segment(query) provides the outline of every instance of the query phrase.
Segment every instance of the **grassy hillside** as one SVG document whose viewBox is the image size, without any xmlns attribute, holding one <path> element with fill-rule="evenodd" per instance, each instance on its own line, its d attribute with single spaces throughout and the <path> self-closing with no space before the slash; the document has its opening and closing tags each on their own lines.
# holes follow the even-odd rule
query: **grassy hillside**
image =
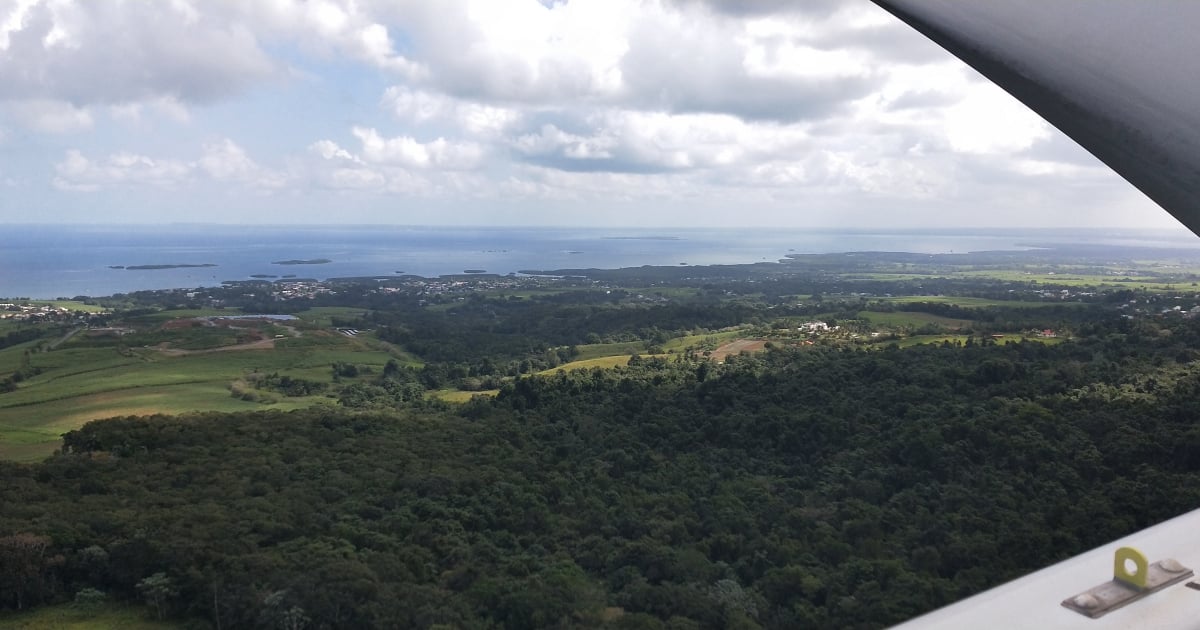
<svg viewBox="0 0 1200 630">
<path fill-rule="evenodd" d="M 61 434 L 92 420 L 122 415 L 177 414 L 204 411 L 236 412 L 267 408 L 289 410 L 334 402 L 323 396 L 274 397 L 268 402 L 250 402 L 231 396 L 230 384 L 252 373 L 272 373 L 326 383 L 332 382 L 331 363 L 342 362 L 362 366 L 367 374 L 378 373 L 396 355 L 411 363 L 411 357 L 382 350 L 383 343 L 370 339 L 355 339 L 312 325 L 298 324 L 289 337 L 275 339 L 278 326 L 262 324 L 258 340 L 243 344 L 237 337 L 249 333 L 218 328 L 166 328 L 161 325 L 172 320 L 157 312 L 139 333 L 119 338 L 90 338 L 81 334 L 54 350 L 23 355 L 34 344 L 23 344 L 0 351 L 0 375 L 17 371 L 25 360 L 36 373 L 22 381 L 16 391 L 0 394 L 0 459 L 27 461 L 50 455 L 59 444 Z M 315 316 L 318 321 L 333 314 L 329 308 Z M 171 312 L 189 316 L 207 311 Z M 155 342 L 154 346 L 133 345 L 146 340 Z"/>
</svg>

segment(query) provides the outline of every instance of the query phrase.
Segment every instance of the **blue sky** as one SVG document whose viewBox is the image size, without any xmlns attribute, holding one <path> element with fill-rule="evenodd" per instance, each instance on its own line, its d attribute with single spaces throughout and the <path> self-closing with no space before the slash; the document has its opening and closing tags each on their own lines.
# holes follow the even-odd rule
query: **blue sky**
<svg viewBox="0 0 1200 630">
<path fill-rule="evenodd" d="M 982 226 L 1072 226 L 1175 227 L 1175 220 L 1011 98 L 865 0 L 816 1 L 622 0 L 255 1 L 223 0 L 118 1 L 0 0 L 0 222 L 107 222 L 348 223 L 637 226 L 706 225 L 861 227 Z"/>
</svg>

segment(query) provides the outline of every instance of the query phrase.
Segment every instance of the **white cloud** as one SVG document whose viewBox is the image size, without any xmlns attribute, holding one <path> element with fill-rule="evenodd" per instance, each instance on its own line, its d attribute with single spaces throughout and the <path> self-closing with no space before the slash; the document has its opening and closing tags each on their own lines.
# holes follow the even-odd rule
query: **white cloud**
<svg viewBox="0 0 1200 630">
<path fill-rule="evenodd" d="M 25 126 L 44 133 L 61 134 L 83 131 L 92 128 L 94 120 L 88 108 L 78 108 L 67 102 L 47 99 L 16 100 L 8 104 L 6 108 L 14 118 Z"/>
<path fill-rule="evenodd" d="M 613 155 L 611 150 L 616 146 L 616 137 L 606 136 L 589 138 L 565 132 L 553 125 L 547 124 L 536 132 L 519 137 L 513 145 L 516 150 L 528 156 L 536 157 L 561 156 L 571 160 L 586 160 L 611 159 Z"/>
<path fill-rule="evenodd" d="M 1122 185 L 1087 155 L 1012 100 L 866 0 L 572 0 L 566 3 L 525 0 L 184 0 L 102 3 L 79 0 L 0 0 L 0 143 L 28 142 L 30 151 L 0 155 L 0 169 L 29 181 L 51 179 L 59 188 L 89 191 L 186 189 L 196 203 L 254 193 L 255 207 L 271 208 L 260 193 L 306 201 L 310 218 L 326 221 L 325 199 L 416 197 L 451 201 L 478 217 L 515 198 L 607 208 L 610 200 L 622 204 L 614 215 L 646 222 L 664 207 L 735 206 L 751 221 L 802 223 L 814 207 L 835 208 L 849 218 L 904 204 L 916 219 L 942 221 L 933 205 L 1002 198 L 1004 186 L 1020 187 L 1026 219 L 1041 220 L 1059 206 L 1092 207 Z M 294 208 L 279 201 L 276 212 L 291 219 Z M 64 139 L 47 133 L 73 134 L 61 159 Z M 707 220 L 702 213 L 670 215 Z"/>
<path fill-rule="evenodd" d="M 970 89 L 965 98 L 946 112 L 945 122 L 947 136 L 951 147 L 960 152 L 979 154 L 1009 154 L 1029 148 L 1036 142 L 1050 138 L 1050 125 L 1013 98 L 993 85 L 980 83 Z"/>
<path fill-rule="evenodd" d="M 55 186 L 63 190 L 95 191 L 105 188 L 129 184 L 137 186 L 147 185 L 165 188 L 175 188 L 190 179 L 192 169 L 187 163 L 168 159 L 157 159 L 130 153 L 115 153 L 100 161 L 93 161 L 85 157 L 80 151 L 72 149 L 68 151 L 64 160 L 55 166 L 57 176 L 53 181 Z"/>
<path fill-rule="evenodd" d="M 271 189 L 283 187 L 288 181 L 284 175 L 262 167 L 246 155 L 245 151 L 230 139 L 225 139 L 221 141 L 207 144 L 203 148 L 203 155 L 196 163 L 196 168 L 215 180 L 247 184 L 258 188 Z"/>
<path fill-rule="evenodd" d="M 523 118 L 520 112 L 512 108 L 467 101 L 430 91 L 400 85 L 388 88 L 382 98 L 383 107 L 392 112 L 398 119 L 414 124 L 447 123 L 472 136 L 494 136 L 512 127 Z"/>
<path fill-rule="evenodd" d="M 421 77 L 424 72 L 423 66 L 395 50 L 395 45 L 390 29 L 372 14 L 370 4 L 351 0 L 273 0 L 269 2 L 241 2 L 237 0 L 224 0 L 221 7 L 229 12 L 230 19 L 252 24 L 262 33 L 286 40 L 305 49 L 327 56 L 347 56 L 410 78 Z"/>
<path fill-rule="evenodd" d="M 373 128 L 354 127 L 352 134 L 362 142 L 362 157 L 367 162 L 402 165 L 410 168 L 458 170 L 477 168 L 483 160 L 483 148 L 476 143 L 464 142 L 452 142 L 440 137 L 424 144 L 409 136 L 402 136 L 391 138 L 384 138 Z"/>
<path fill-rule="evenodd" d="M 356 163 L 362 163 L 359 159 L 346 150 L 329 140 L 321 140 L 310 145 L 309 150 L 312 153 L 317 155 L 326 160 L 332 160 L 336 159 Z"/>
<path fill-rule="evenodd" d="M 253 160 L 233 141 L 225 139 L 204 145 L 199 159 L 191 161 L 168 158 L 158 158 L 130 152 L 117 152 L 97 160 L 90 159 L 77 149 L 68 150 L 63 160 L 55 165 L 56 177 L 52 180 L 55 186 L 63 190 L 93 191 L 122 186 L 149 186 L 172 189 L 196 183 L 199 178 L 230 184 L 239 184 L 248 189 L 259 190 L 280 188 L 288 182 L 285 175 L 260 166 Z"/>
<path fill-rule="evenodd" d="M 108 3 L 45 0 L 40 2 L 19 2 L 3 20 L 4 46 L 0 59 L 0 99 L 54 99 L 77 104 L 119 104 L 166 97 L 188 102 L 209 102 L 232 95 L 276 72 L 277 66 L 260 47 L 252 29 L 206 6 L 204 11 L 183 0 L 172 2 Z"/>
<path fill-rule="evenodd" d="M 512 142 L 512 148 L 518 154 L 540 165 L 567 171 L 632 172 L 652 172 L 705 169 L 710 170 L 745 166 L 797 151 L 809 138 L 803 125 L 754 125 L 732 116 L 720 114 L 674 114 L 605 109 L 571 122 L 571 128 L 587 129 L 586 133 L 567 131 L 552 122 L 518 136 Z"/>
<path fill-rule="evenodd" d="M 616 95 L 622 88 L 620 60 L 627 46 L 626 28 L 642 8 L 631 0 L 584 0 L 547 6 L 532 2 L 497 2 L 486 0 L 447 0 L 439 3 L 408 2 L 392 9 L 394 19 L 403 25 L 406 35 L 422 53 L 429 72 L 427 83 L 457 96 L 470 99 L 497 99 L 513 102 L 561 102 L 592 98 L 596 95 Z"/>
<path fill-rule="evenodd" d="M 159 97 L 140 102 L 129 102 L 109 106 L 108 110 L 111 117 L 115 120 L 130 123 L 138 123 L 143 121 L 147 112 L 154 114 L 178 123 L 188 123 L 191 119 L 191 114 L 186 105 L 171 97 Z"/>
</svg>

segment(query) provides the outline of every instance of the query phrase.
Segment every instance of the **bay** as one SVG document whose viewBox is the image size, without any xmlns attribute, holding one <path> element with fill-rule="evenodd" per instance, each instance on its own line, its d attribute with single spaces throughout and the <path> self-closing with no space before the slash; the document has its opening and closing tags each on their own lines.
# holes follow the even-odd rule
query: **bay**
<svg viewBox="0 0 1200 630">
<path fill-rule="evenodd" d="M 261 276 L 316 278 L 395 275 L 399 272 L 429 277 L 479 270 L 503 275 L 529 269 L 614 268 L 648 265 L 699 265 L 774 262 L 791 254 L 878 251 L 937 253 L 1022 249 L 1033 246 L 1078 245 L 1167 248 L 1200 252 L 1196 237 L 1185 231 L 1076 229 L 927 229 L 901 230 L 765 228 L 706 228 L 672 227 L 649 229 L 599 228 L 452 227 L 307 225 L 295 226 L 187 224 L 156 225 L 21 225 L 0 225 L 0 297 L 43 299 L 79 296 L 101 296 L 140 290 L 201 287 Z M 211 267 L 132 269 L 113 267 L 215 265 Z M 323 259 L 329 263 L 280 265 L 280 261 L 309 261 Z"/>
</svg>

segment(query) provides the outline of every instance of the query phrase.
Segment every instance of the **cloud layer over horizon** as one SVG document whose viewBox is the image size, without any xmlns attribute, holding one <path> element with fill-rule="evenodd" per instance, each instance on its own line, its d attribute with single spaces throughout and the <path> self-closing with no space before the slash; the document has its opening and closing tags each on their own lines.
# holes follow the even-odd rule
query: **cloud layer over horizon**
<svg viewBox="0 0 1200 630">
<path fill-rule="evenodd" d="M 676 0 L 376 0 L 164 1 L 0 0 L 0 222 L 158 222 L 175 221 L 522 225 L 967 226 L 1177 226 L 1167 214 L 1016 101 L 865 0 L 780 1 Z"/>
</svg>

